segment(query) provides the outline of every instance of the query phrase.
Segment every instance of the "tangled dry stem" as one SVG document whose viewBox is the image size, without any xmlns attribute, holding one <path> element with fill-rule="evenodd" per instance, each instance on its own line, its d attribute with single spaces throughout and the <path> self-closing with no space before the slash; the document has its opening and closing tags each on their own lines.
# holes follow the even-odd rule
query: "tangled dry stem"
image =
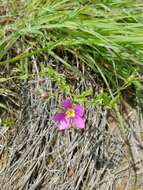
<svg viewBox="0 0 143 190">
<path fill-rule="evenodd" d="M 110 122 L 108 118 L 108 110 L 101 106 L 93 107 L 91 106 L 86 108 L 85 118 L 86 122 L 86 129 L 82 130 L 78 130 L 74 128 L 69 129 L 64 132 L 60 132 L 52 121 L 51 119 L 56 110 L 59 101 L 63 98 L 63 94 L 60 94 L 50 99 L 51 100 L 39 98 L 36 93 L 39 88 L 39 84 L 36 79 L 25 82 L 22 88 L 22 100 L 21 111 L 19 117 L 19 125 L 12 145 L 8 152 L 9 152 L 8 161 L 5 167 L 0 174 L 0 189 L 3 190 L 90 190 L 129 189 L 134 186 L 141 187 L 143 182 L 143 169 L 142 165 L 143 157 L 143 148 L 141 144 L 143 128 L 143 122 L 142 117 L 139 118 L 137 113 L 134 109 L 125 124 L 126 128 L 126 134 L 125 139 L 121 138 L 118 122 Z M 41 86 L 49 92 L 53 92 L 54 89 L 51 82 L 48 78 L 44 78 Z M 83 86 L 86 82 L 85 80 L 81 85 L 79 82 L 79 86 Z"/>
</svg>

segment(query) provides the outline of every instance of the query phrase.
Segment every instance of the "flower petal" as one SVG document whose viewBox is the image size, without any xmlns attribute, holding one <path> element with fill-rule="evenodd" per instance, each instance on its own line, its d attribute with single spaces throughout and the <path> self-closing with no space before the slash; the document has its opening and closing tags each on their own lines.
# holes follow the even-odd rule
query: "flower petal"
<svg viewBox="0 0 143 190">
<path fill-rule="evenodd" d="M 66 99 L 62 101 L 60 105 L 62 106 L 60 107 L 64 107 L 62 108 L 66 109 L 72 108 L 72 103 L 70 99 L 71 98 L 66 98 Z"/>
<path fill-rule="evenodd" d="M 42 99 L 43 98 L 47 98 L 48 96 L 48 92 L 47 91 L 43 91 L 41 94 Z"/>
<path fill-rule="evenodd" d="M 75 124 L 77 128 L 84 128 L 85 127 L 84 123 L 84 119 L 78 116 L 74 118 L 74 124 Z"/>
<path fill-rule="evenodd" d="M 74 109 L 75 113 L 75 115 L 77 115 L 81 117 L 83 116 L 84 112 L 84 108 L 83 107 L 79 105 L 75 105 L 73 109 Z"/>
<path fill-rule="evenodd" d="M 69 121 L 64 119 L 64 120 L 61 121 L 58 125 L 59 130 L 64 130 L 68 128 L 70 123 L 69 122 Z"/>
<path fill-rule="evenodd" d="M 65 112 L 62 112 L 55 114 L 53 118 L 53 121 L 58 122 L 60 122 L 65 119 Z"/>
</svg>

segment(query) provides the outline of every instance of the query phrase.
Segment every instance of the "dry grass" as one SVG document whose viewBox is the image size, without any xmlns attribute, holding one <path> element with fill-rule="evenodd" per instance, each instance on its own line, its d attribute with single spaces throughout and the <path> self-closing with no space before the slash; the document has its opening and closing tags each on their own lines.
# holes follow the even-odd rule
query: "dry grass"
<svg viewBox="0 0 143 190">
<path fill-rule="evenodd" d="M 64 95 L 59 93 L 57 97 L 53 97 L 49 100 L 43 99 L 37 95 L 37 91 L 41 88 L 45 89 L 49 92 L 53 92 L 55 88 L 52 82 L 47 78 L 42 78 L 43 82 L 39 85 L 36 77 L 24 83 L 21 89 L 21 97 L 22 101 L 18 127 L 14 140 L 9 152 L 9 158 L 7 164 L 1 173 L 0 184 L 1 190 L 69 190 L 92 190 L 96 189 L 107 190 L 112 189 L 119 190 L 124 189 L 131 190 L 134 186 L 142 188 L 143 176 L 143 170 L 142 166 L 143 156 L 142 138 L 141 135 L 143 131 L 142 124 L 143 124 L 142 117 L 138 118 L 137 110 L 130 109 L 128 116 L 125 112 L 122 113 L 125 123 L 126 128 L 122 139 L 120 132 L 118 123 L 114 116 L 114 112 L 110 112 L 101 106 L 93 107 L 87 107 L 85 116 L 86 120 L 86 126 L 85 130 L 79 130 L 72 128 L 63 132 L 58 131 L 51 119 L 56 110 L 57 105 Z M 76 93 L 81 88 L 86 89 L 87 80 L 79 80 L 79 86 L 73 89 Z"/>
</svg>

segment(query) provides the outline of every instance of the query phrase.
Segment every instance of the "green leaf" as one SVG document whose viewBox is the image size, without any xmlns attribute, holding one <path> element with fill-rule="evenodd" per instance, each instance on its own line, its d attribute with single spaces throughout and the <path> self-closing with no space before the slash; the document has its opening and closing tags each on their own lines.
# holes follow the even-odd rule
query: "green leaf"
<svg viewBox="0 0 143 190">
<path fill-rule="evenodd" d="M 6 78 L 0 78 L 0 83 L 6 82 L 8 79 Z"/>
<path fill-rule="evenodd" d="M 7 108 L 4 104 L 0 103 L 0 108 L 2 108 L 6 110 L 7 110 Z"/>
</svg>

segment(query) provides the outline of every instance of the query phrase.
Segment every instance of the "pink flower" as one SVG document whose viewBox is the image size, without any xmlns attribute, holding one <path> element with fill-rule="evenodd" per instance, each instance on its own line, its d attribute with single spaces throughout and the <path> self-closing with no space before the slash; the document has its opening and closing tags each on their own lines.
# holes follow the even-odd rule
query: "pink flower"
<svg viewBox="0 0 143 190">
<path fill-rule="evenodd" d="M 43 98 L 47 98 L 48 96 L 48 92 L 47 91 L 43 91 L 41 94 L 42 99 Z"/>
<path fill-rule="evenodd" d="M 60 130 L 63 130 L 69 128 L 70 125 L 74 125 L 78 128 L 84 128 L 84 118 L 83 120 L 84 108 L 82 106 L 78 105 L 73 105 L 70 99 L 68 98 L 67 98 L 61 102 L 60 106 L 65 109 L 63 110 L 65 111 L 56 114 L 54 115 L 53 120 L 57 123 Z"/>
</svg>

